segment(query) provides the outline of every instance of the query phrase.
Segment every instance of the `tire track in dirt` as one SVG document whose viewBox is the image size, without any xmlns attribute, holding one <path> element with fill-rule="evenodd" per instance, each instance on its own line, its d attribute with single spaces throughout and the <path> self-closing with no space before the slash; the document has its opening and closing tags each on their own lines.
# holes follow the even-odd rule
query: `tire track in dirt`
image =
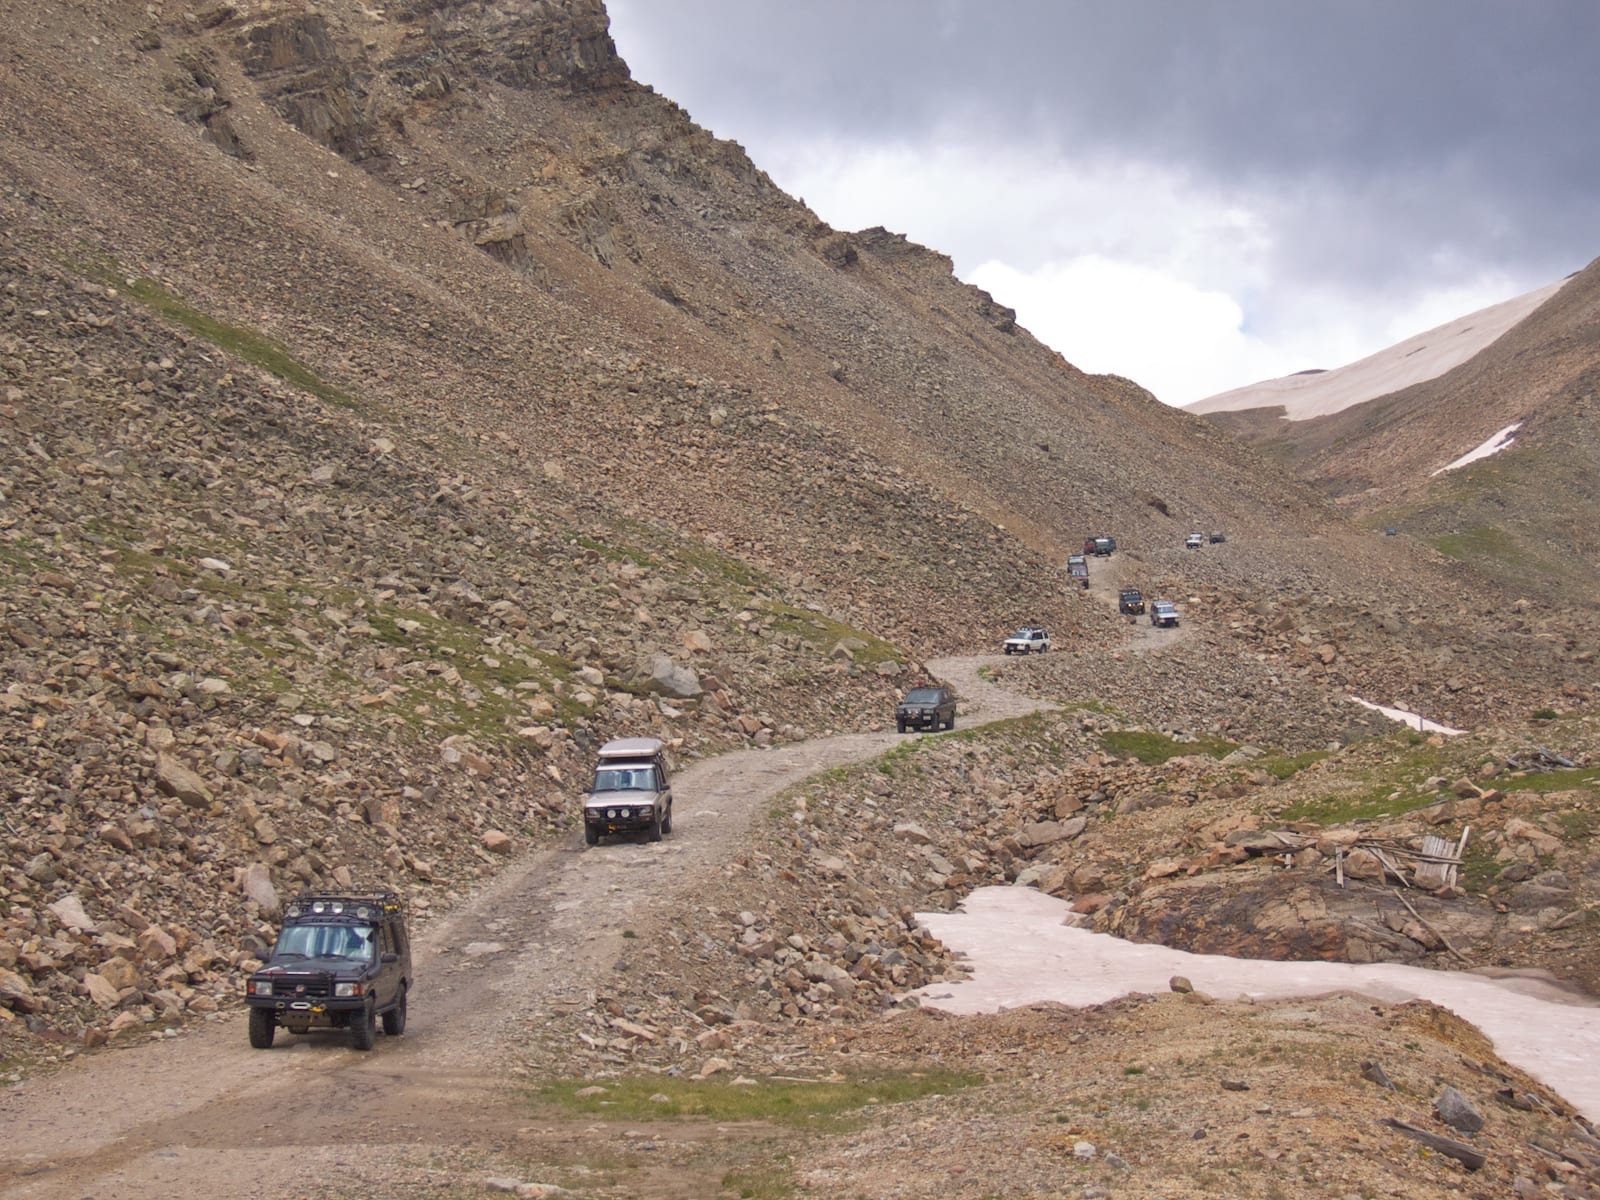
<svg viewBox="0 0 1600 1200">
<path fill-rule="evenodd" d="M 488 1137 L 512 1137 L 526 1118 L 508 1098 L 507 1061 L 521 1031 L 545 1014 L 582 1008 L 604 990 L 628 931 L 696 893 L 745 844 L 755 819 L 779 793 L 821 770 L 873 759 L 909 737 L 888 729 L 731 753 L 698 762 L 677 774 L 675 832 L 662 842 L 610 841 L 585 849 L 580 831 L 555 848 L 530 853 L 413 934 L 416 978 L 407 1033 L 364 1054 L 348 1049 L 343 1037 L 283 1035 L 268 1053 L 249 1049 L 240 1012 L 154 1042 L 109 1048 L 0 1094 L 0 1191 L 16 1200 L 76 1200 L 84 1195 L 169 1198 L 175 1191 L 221 1198 L 289 1195 L 317 1185 L 363 1189 L 390 1169 L 397 1149 L 449 1148 Z M 930 661 L 926 668 L 958 691 L 958 729 L 1021 716 L 1051 706 L 988 683 L 982 669 L 1017 660 L 996 655 Z"/>
</svg>

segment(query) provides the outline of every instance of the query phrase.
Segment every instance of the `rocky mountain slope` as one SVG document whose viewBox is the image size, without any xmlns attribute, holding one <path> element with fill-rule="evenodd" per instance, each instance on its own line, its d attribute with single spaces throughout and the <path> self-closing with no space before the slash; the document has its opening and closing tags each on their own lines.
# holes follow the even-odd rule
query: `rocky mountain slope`
<svg viewBox="0 0 1600 1200">
<path fill-rule="evenodd" d="M 0 1056 L 54 1054 L 227 1010 L 285 891 L 380 878 L 401 887 L 423 921 L 527 850 L 565 845 L 594 746 L 619 733 L 663 736 L 679 761 L 882 725 L 895 694 L 936 655 L 987 650 L 1019 620 L 1049 624 L 1057 649 L 1023 685 L 1083 712 L 1024 752 L 981 740 L 879 798 L 907 820 L 962 830 L 933 869 L 915 841 L 857 840 L 860 795 L 819 795 L 816 820 L 782 818 L 718 888 L 771 894 L 770 919 L 838 973 L 867 939 L 911 936 L 901 911 L 1026 871 L 1058 892 L 1105 892 L 1104 921 L 1147 937 L 1173 812 L 1193 800 L 1227 809 L 1266 784 L 1147 776 L 1098 740 L 1112 730 L 1339 758 L 1322 779 L 1388 778 L 1390 724 L 1347 701 L 1353 693 L 1521 744 L 1543 736 L 1589 755 L 1595 640 L 1582 614 L 1529 602 L 1518 580 L 1485 580 L 1409 538 L 1376 539 L 1288 472 L 1201 419 L 1167 409 L 1123 379 L 1087 376 L 1038 343 L 989 297 L 954 280 L 948 259 L 883 230 L 835 232 L 672 104 L 628 78 L 597 0 L 222 5 L 183 10 L 87 2 L 7 6 L 0 42 L 0 751 Z M 698 982 L 779 1031 L 867 1019 L 871 1004 L 836 1013 L 816 981 L 763 960 L 744 984 L 718 949 Z M 1151 654 L 1102 598 L 1120 580 L 1180 600 L 1183 637 Z M 1122 541 L 1091 593 L 1063 587 L 1060 557 L 1099 529 Z M 1080 836 L 1012 848 L 1017 827 L 1051 819 L 1068 790 L 1086 805 Z M 663 989 L 618 979 L 623 1019 L 651 1025 Z M 722 915 L 692 912 L 672 934 L 685 946 L 727 941 Z M 1189 528 L 1227 529 L 1226 544 L 1182 550 Z M 915 982 L 950 966 L 918 941 Z M 1210 854 L 1211 810 L 1184 854 Z M 1558 865 L 1584 880 L 1585 838 Z M 1121 810 L 1120 793 L 1184 799 Z M 820 891 L 815 858 L 845 863 Z"/>
<path fill-rule="evenodd" d="M 1447 372 L 1321 414 L 1283 421 L 1272 408 L 1236 410 L 1221 396 L 1207 418 L 1280 460 L 1368 526 L 1398 528 L 1499 581 L 1560 596 L 1562 603 L 1590 604 L 1594 590 L 1597 549 L 1592 532 L 1597 514 L 1595 406 L 1600 369 L 1600 265 L 1599 259 L 1543 296 L 1519 321 Z M 1515 427 L 1513 447 L 1456 468 L 1451 465 L 1500 432 Z M 1396 373 L 1406 370 L 1403 358 L 1392 365 Z M 1399 357 L 1410 343 L 1392 348 Z"/>
</svg>

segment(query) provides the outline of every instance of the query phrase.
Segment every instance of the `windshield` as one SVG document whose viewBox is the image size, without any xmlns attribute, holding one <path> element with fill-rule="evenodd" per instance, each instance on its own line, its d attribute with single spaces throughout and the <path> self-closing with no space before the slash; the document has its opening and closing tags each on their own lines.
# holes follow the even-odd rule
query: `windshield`
<svg viewBox="0 0 1600 1200">
<path fill-rule="evenodd" d="M 657 790 L 656 773 L 652 766 L 633 766 L 631 767 L 604 767 L 597 770 L 593 791 Z"/>
<path fill-rule="evenodd" d="M 339 925 L 295 925 L 282 930 L 275 949 L 275 955 L 295 955 L 311 958 L 335 957 L 355 960 L 370 961 L 374 956 L 375 930 L 372 926 Z"/>
<path fill-rule="evenodd" d="M 940 699 L 940 693 L 938 689 L 932 688 L 914 688 L 907 695 L 905 702 L 915 704 L 937 704 Z"/>
</svg>

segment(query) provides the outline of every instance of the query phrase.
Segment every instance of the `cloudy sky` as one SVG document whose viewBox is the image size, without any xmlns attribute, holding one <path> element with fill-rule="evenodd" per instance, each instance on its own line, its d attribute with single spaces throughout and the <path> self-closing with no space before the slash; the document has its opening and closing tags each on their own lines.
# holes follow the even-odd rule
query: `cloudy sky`
<svg viewBox="0 0 1600 1200">
<path fill-rule="evenodd" d="M 1592 0 L 811 0 L 607 0 L 613 35 L 635 78 L 680 103 L 700 125 L 741 143 L 776 182 L 841 230 L 883 225 L 952 256 L 958 274 L 1018 310 L 1020 322 L 1084 370 L 1126 374 L 1172 404 L 1309 368 L 1341 366 L 1431 327 L 1560 279 L 1600 255 L 1600 4 Z"/>
</svg>

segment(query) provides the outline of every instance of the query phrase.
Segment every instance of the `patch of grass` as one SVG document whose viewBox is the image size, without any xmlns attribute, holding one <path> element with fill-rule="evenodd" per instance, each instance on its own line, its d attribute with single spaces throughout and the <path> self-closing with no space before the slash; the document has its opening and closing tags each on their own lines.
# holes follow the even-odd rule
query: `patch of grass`
<svg viewBox="0 0 1600 1200">
<path fill-rule="evenodd" d="M 575 534 L 572 539 L 574 543 L 598 554 L 607 560 L 631 562 L 642 568 L 651 568 L 657 564 L 647 552 L 629 546 L 615 545 L 584 534 Z"/>
<path fill-rule="evenodd" d="M 722 1176 L 720 1183 L 724 1193 L 738 1196 L 742 1200 L 781 1200 L 794 1194 L 795 1184 L 789 1158 L 783 1157 L 763 1165 L 730 1170 Z"/>
<path fill-rule="evenodd" d="M 1216 758 L 1221 758 L 1239 748 L 1239 744 L 1217 738 L 1205 738 L 1189 742 L 1181 742 L 1162 734 L 1146 730 L 1113 730 L 1100 735 L 1102 744 L 1109 753 L 1124 757 L 1132 757 L 1147 765 L 1158 765 L 1176 757 L 1190 755 L 1206 755 Z"/>
<path fill-rule="evenodd" d="M 1293 754 L 1276 754 L 1256 760 L 1251 765 L 1281 780 L 1285 780 L 1312 765 L 1329 757 L 1331 752 L 1324 749 Z"/>
<path fill-rule="evenodd" d="M 801 638 L 826 653 L 841 642 L 847 643 L 857 667 L 871 667 L 884 662 L 906 662 L 908 657 L 892 644 L 847 624 L 813 611 L 769 599 L 755 601 L 755 606 L 772 617 L 775 630 Z"/>
<path fill-rule="evenodd" d="M 529 1098 L 536 1109 L 546 1112 L 567 1112 L 622 1121 L 690 1119 L 721 1121 L 765 1121 L 814 1127 L 818 1120 L 847 1126 L 873 1108 L 943 1094 L 984 1083 L 982 1077 L 969 1073 L 940 1070 L 870 1075 L 810 1081 L 769 1079 L 750 1085 L 720 1079 L 698 1080 L 652 1075 L 623 1077 L 602 1082 L 603 1091 L 590 1095 L 578 1095 L 596 1086 L 592 1079 L 569 1079 L 550 1082 L 537 1089 Z"/>
<path fill-rule="evenodd" d="M 1583 767 L 1533 773 L 1527 775 L 1502 777 L 1493 781 L 1497 787 L 1506 792 L 1521 791 L 1550 792 L 1566 791 L 1593 785 L 1600 777 L 1600 767 Z"/>
<path fill-rule="evenodd" d="M 1551 708 L 1545 707 L 1536 710 L 1530 714 L 1530 719 L 1534 721 L 1552 721 L 1558 718 L 1557 712 Z"/>
<path fill-rule="evenodd" d="M 327 402 L 346 407 L 356 407 L 356 400 L 352 396 L 323 379 L 293 357 L 286 348 L 263 333 L 223 322 L 199 310 L 152 279 L 137 278 L 105 281 L 175 323 L 222 349 Z"/>
</svg>

